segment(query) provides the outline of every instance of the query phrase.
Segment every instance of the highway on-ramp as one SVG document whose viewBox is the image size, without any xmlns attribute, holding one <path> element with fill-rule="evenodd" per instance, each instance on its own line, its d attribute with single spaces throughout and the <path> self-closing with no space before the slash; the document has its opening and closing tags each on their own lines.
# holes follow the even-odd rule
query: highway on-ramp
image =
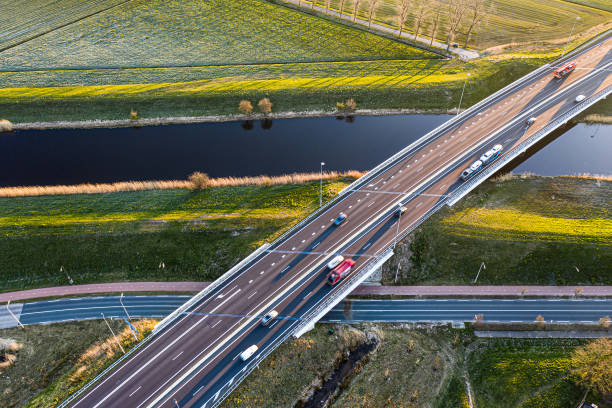
<svg viewBox="0 0 612 408">
<path fill-rule="evenodd" d="M 608 90 L 612 85 L 612 38 L 608 35 L 572 57 L 578 64 L 577 70 L 564 79 L 554 79 L 550 68 L 528 76 L 436 130 L 372 171 L 332 203 L 241 267 L 239 272 L 210 291 L 135 351 L 131 356 L 69 403 L 75 407 L 209 407 L 216 404 L 254 367 L 252 363 L 266 355 L 282 341 L 303 325 L 303 319 L 323 305 L 335 301 L 355 282 L 351 280 L 392 246 L 397 237 L 412 229 L 440 207 L 463 184 L 458 180 L 461 171 L 496 143 L 502 144 L 505 155 L 551 122 L 571 111 L 576 106 L 575 97 L 581 93 L 589 97 Z M 324 264 L 336 253 L 357 261 L 349 276 L 333 287 L 325 284 Z M 285 317 L 264 328 L 259 323 L 259 317 L 274 309 Z M 237 356 L 250 345 L 257 345 L 259 349 L 246 363 Z M 349 217 L 338 227 L 332 222 L 342 211 Z M 399 219 L 392 215 L 400 203 L 408 209 Z M 526 126 L 525 121 L 533 116 L 538 120 L 531 126 Z"/>
</svg>

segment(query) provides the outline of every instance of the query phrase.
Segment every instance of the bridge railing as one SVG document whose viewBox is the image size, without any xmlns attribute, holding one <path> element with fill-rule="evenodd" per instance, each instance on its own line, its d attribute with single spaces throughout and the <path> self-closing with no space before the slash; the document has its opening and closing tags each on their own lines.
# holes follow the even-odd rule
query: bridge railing
<svg viewBox="0 0 612 408">
<path fill-rule="evenodd" d="M 523 153 L 533 145 L 542 139 L 556 129 L 565 124 L 571 119 L 597 102 L 607 97 L 612 91 L 612 86 L 611 86 L 586 99 L 555 119 L 518 145 L 507 154 L 480 173 L 478 176 L 466 182 L 452 193 L 452 195 L 448 200 L 448 205 L 452 206 L 460 200 L 471 191 L 510 162 Z"/>
</svg>

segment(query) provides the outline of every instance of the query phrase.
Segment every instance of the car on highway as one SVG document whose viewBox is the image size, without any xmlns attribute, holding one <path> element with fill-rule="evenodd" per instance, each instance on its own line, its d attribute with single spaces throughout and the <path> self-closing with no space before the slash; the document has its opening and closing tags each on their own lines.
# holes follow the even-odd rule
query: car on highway
<svg viewBox="0 0 612 408">
<path fill-rule="evenodd" d="M 343 278 L 347 275 L 355 264 L 355 262 L 351 259 L 346 259 L 330 272 L 327 277 L 327 283 L 332 286 L 339 282 Z"/>
<path fill-rule="evenodd" d="M 579 102 L 583 101 L 586 97 L 587 96 L 580 94 L 582 95 L 579 95 L 575 98 L 575 102 Z"/>
<path fill-rule="evenodd" d="M 485 166 L 494 161 L 500 156 L 502 149 L 503 151 L 503 146 L 500 144 L 496 144 L 489 150 L 482 155 L 479 160 L 482 161 L 484 167 Z"/>
<path fill-rule="evenodd" d="M 268 325 L 268 324 L 278 316 L 278 312 L 276 310 L 272 310 L 263 317 L 261 321 L 261 324 L 264 326 Z"/>
<path fill-rule="evenodd" d="M 483 164 L 480 160 L 476 160 L 471 166 L 464 170 L 461 174 L 461 178 L 464 182 L 470 178 L 481 170 L 482 170 Z"/>
<path fill-rule="evenodd" d="M 340 215 L 335 219 L 333 223 L 337 226 L 341 224 L 347 219 L 347 215 L 344 213 L 340 213 Z"/>
<path fill-rule="evenodd" d="M 526 122 L 527 126 L 530 126 L 534 124 L 532 123 L 535 123 L 537 119 L 536 117 L 530 117 Z"/>
<path fill-rule="evenodd" d="M 327 268 L 331 270 L 332 269 L 333 269 L 337 266 L 343 261 L 344 261 L 344 257 L 342 255 L 338 255 L 331 259 L 327 265 Z"/>
<path fill-rule="evenodd" d="M 394 215 L 395 217 L 399 217 L 406 212 L 407 208 L 405 206 L 401 206 L 401 207 L 396 210 L 395 209 Z"/>
<path fill-rule="evenodd" d="M 252 345 L 249 347 L 240 354 L 240 357 L 242 361 L 246 361 L 247 360 L 258 350 L 258 346 L 256 345 Z"/>
</svg>

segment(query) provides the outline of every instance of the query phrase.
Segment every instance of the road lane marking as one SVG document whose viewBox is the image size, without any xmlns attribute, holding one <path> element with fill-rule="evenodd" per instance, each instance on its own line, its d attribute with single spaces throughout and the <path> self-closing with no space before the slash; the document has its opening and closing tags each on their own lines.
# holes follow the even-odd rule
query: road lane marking
<svg viewBox="0 0 612 408">
<path fill-rule="evenodd" d="M 139 386 L 139 387 L 130 394 L 129 394 L 128 398 L 131 397 L 138 391 L 143 387 L 141 386 Z"/>
<path fill-rule="evenodd" d="M 258 291 L 254 291 L 251 295 L 249 295 L 247 299 L 251 299 L 257 292 Z"/>
<path fill-rule="evenodd" d="M 180 355 L 182 355 L 184 351 L 182 351 L 173 358 L 172 359 L 173 361 L 177 359 Z"/>
</svg>

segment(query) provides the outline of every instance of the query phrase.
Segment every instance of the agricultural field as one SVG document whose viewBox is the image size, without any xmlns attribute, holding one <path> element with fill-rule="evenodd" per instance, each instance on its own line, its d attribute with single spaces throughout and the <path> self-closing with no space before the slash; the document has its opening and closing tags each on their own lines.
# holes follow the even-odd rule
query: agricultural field
<svg viewBox="0 0 612 408">
<path fill-rule="evenodd" d="M 51 2 L 43 0 L 0 0 L 0 38 L 0 52 L 26 41 L 101 12 L 127 2 L 127 0 L 60 0 Z"/>
<path fill-rule="evenodd" d="M 0 70 L 5 71 L 116 68 L 191 67 L 217 65 L 249 65 L 296 62 L 346 61 L 437 58 L 438 56 L 407 45 L 337 23 L 297 12 L 262 0 L 154 1 L 135 0 L 112 10 L 75 23 L 2 52 Z"/>
<path fill-rule="evenodd" d="M 576 17 L 581 17 L 575 33 L 579 34 L 593 27 L 609 22 L 612 18 L 612 7 L 606 0 L 580 0 L 576 1 L 556 0 L 489 0 L 487 4 L 488 15 L 474 31 L 468 46 L 480 50 L 512 43 L 528 43 L 541 44 L 545 42 L 565 41 Z M 424 21 L 420 28 L 420 34 L 426 38 L 431 36 L 436 7 L 442 7 L 443 11 L 440 20 L 440 26 L 435 39 L 446 42 L 446 28 L 448 23 L 446 2 L 430 2 Z M 398 0 L 382 0 L 376 10 L 373 21 L 391 27 L 398 28 L 397 9 Z M 343 13 L 352 16 L 354 11 L 354 0 L 331 0 L 331 9 L 337 11 L 344 2 Z M 455 40 L 463 47 L 470 18 L 466 16 Z M 416 7 L 412 7 L 413 12 L 408 17 L 405 31 L 413 33 Z M 367 3 L 362 2 L 357 15 L 367 21 L 369 12 Z M 302 2 L 307 9 L 312 3 L 306 0 Z M 320 5 L 324 2 L 315 0 Z"/>
<path fill-rule="evenodd" d="M 612 188 L 612 181 L 563 177 L 549 178 L 515 176 L 487 182 L 451 209 L 445 209 L 428 220 L 399 251 L 403 254 L 387 265 L 385 281 L 393 282 L 398 261 L 401 265 L 398 284 L 469 284 L 483 261 L 487 267 L 478 279 L 480 284 L 607 285 L 612 284 L 612 216 L 609 205 Z"/>
<path fill-rule="evenodd" d="M 59 270 L 62 266 L 76 283 L 101 282 L 129 280 L 213 280 L 265 241 L 272 238 L 318 207 L 319 182 L 292 185 L 215 187 L 204 190 L 179 189 L 93 194 L 0 198 L 0 255 L 4 261 L 0 267 L 0 291 L 15 289 L 66 284 L 66 275 Z M 329 199 L 353 179 L 341 178 L 324 182 L 324 199 Z"/>
</svg>

